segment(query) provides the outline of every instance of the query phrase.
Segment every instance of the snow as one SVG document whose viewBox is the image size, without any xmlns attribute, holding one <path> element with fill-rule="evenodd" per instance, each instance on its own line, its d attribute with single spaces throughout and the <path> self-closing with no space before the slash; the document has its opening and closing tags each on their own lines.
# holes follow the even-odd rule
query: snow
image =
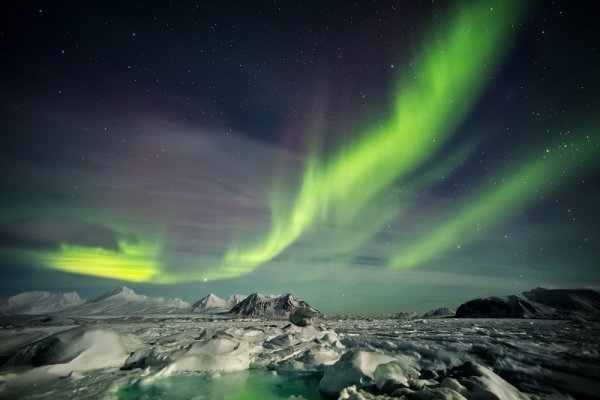
<svg viewBox="0 0 600 400">
<path fill-rule="evenodd" d="M 227 312 L 231 307 L 227 301 L 219 297 L 212 293 L 202 298 L 192 305 L 193 310 L 199 312 L 215 311 L 216 312 Z"/>
<path fill-rule="evenodd" d="M 188 314 L 184 315 L 70 319 L 59 318 L 49 321 L 56 326 L 39 325 L 39 318 L 20 319 L 17 327 L 0 330 L 5 363 L 0 371 L 0 397 L 32 398 L 51 391 L 55 398 L 67 398 L 76 392 L 80 398 L 89 398 L 92 393 L 104 393 L 103 398 L 110 398 L 109 387 L 116 392 L 133 384 L 166 387 L 160 382 L 186 374 L 202 374 L 198 385 L 208 385 L 216 392 L 221 378 L 236 371 L 276 371 L 282 384 L 296 376 L 309 373 L 317 377 L 314 384 L 326 394 L 343 398 L 417 398 L 448 399 L 479 398 L 522 399 L 554 393 L 558 396 L 589 397 L 600 391 L 600 345 L 595 339 L 600 333 L 600 324 L 593 322 L 491 319 L 430 319 L 407 321 L 390 319 L 320 320 L 321 325 L 298 327 L 280 319 L 273 320 Z"/>
<path fill-rule="evenodd" d="M 227 303 L 229 307 L 230 308 L 236 305 L 241 302 L 247 298 L 247 295 L 241 294 L 231 294 L 226 300 Z"/>
<path fill-rule="evenodd" d="M 44 291 L 33 291 L 21 293 L 8 298 L 0 303 L 0 314 L 46 314 L 68 309 L 85 303 L 85 300 L 81 299 L 78 294 L 74 292 L 66 293 L 52 293 Z"/>
<path fill-rule="evenodd" d="M 203 343 L 195 343 L 190 346 L 186 352 L 172 363 L 157 373 L 156 377 L 160 377 L 167 376 L 179 371 L 225 372 L 230 372 L 244 370 L 248 369 L 250 364 L 249 344 L 245 341 L 241 341 L 223 338 L 215 338 Z"/>
<path fill-rule="evenodd" d="M 383 387 L 391 381 L 395 384 L 406 386 L 409 386 L 409 382 L 417 379 L 420 375 L 419 371 L 418 371 L 407 363 L 400 360 L 395 360 L 388 363 L 384 363 L 377 366 L 373 372 L 373 378 L 377 387 L 381 390 Z"/>
<path fill-rule="evenodd" d="M 311 307 L 305 306 L 298 306 L 291 310 L 289 314 L 289 321 L 298 326 L 306 326 L 312 324 L 315 317 L 319 316 L 319 312 Z"/>
<path fill-rule="evenodd" d="M 308 303 L 297 299 L 291 294 L 286 294 L 279 296 L 267 296 L 257 293 L 253 293 L 236 305 L 229 311 L 232 313 L 247 316 L 254 316 L 269 317 L 282 316 L 287 317 L 289 313 L 300 307 L 313 310 Z"/>
<path fill-rule="evenodd" d="M 28 365 L 34 367 L 21 374 L 11 373 L 0 377 L 2 385 L 2 391 L 11 392 L 18 390 L 27 390 L 27 386 L 69 377 L 74 374 L 112 367 L 120 367 L 127 357 L 127 351 L 119 334 L 111 330 L 83 327 L 79 327 L 49 336 L 30 345 L 22 347 L 9 359 L 8 364 L 13 366 Z"/>
<path fill-rule="evenodd" d="M 394 358 L 380 353 L 351 350 L 345 353 L 332 367 L 327 369 L 319 385 L 321 392 L 329 396 L 337 396 L 346 387 L 352 385 L 370 383 L 373 379 L 373 374 L 375 370 L 379 365 L 388 363 L 394 361 Z"/>
<path fill-rule="evenodd" d="M 135 293 L 132 289 L 123 286 L 114 289 L 96 298 L 76 307 L 61 312 L 62 314 L 75 315 L 97 315 L 101 314 L 110 315 L 127 315 L 157 313 L 170 313 L 184 310 L 186 311 L 191 308 L 190 304 L 178 298 L 171 298 L 167 299 L 160 297 L 152 297 Z"/>
<path fill-rule="evenodd" d="M 241 294 L 233 294 L 224 299 L 212 293 L 191 304 L 179 298 L 171 298 L 155 297 L 139 294 L 125 286 L 119 286 L 96 298 L 89 300 L 82 299 L 77 293 L 53 293 L 38 291 L 22 293 L 11 297 L 0 302 L 0 315 L 16 315 L 20 314 L 39 315 L 49 314 L 76 315 L 84 316 L 89 315 L 113 315 L 181 314 L 195 312 L 207 314 L 212 314 L 232 312 L 245 316 L 276 316 L 285 317 L 298 306 L 318 312 L 309 307 L 307 303 L 297 299 L 291 293 L 282 296 L 254 294 L 248 296 Z"/>
<path fill-rule="evenodd" d="M 191 307 L 178 313 L 155 314 L 155 310 L 172 303 L 168 300 L 140 295 L 126 288 L 121 288 L 72 309 L 118 312 L 135 311 L 127 314 L 90 314 L 62 316 L 2 316 L 0 334 L 0 398 L 121 398 L 119 393 L 136 393 L 146 399 L 167 398 L 287 398 L 301 395 L 308 399 L 322 398 L 318 391 L 332 398 L 355 399 L 509 399 L 590 398 L 600 393 L 600 322 L 579 320 L 420 318 L 407 320 L 382 318 L 354 319 L 320 318 L 313 325 L 297 326 L 280 317 L 304 304 L 291 296 L 249 296 L 252 306 L 274 318 L 241 317 L 237 314 L 210 314 L 193 312 Z M 568 302 L 561 293 L 550 297 L 555 303 L 566 304 L 571 301 L 570 310 L 595 306 L 589 295 L 568 293 Z M 559 305 L 537 299 L 537 303 L 557 310 Z M 215 296 L 207 296 L 206 304 L 215 304 Z"/>
</svg>

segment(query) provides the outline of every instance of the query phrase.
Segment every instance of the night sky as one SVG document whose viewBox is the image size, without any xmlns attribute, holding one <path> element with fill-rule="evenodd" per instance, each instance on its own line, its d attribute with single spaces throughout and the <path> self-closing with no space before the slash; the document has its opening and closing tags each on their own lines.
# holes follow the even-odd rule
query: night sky
<svg viewBox="0 0 600 400">
<path fill-rule="evenodd" d="M 134 2 L 60 2 L 4 1 L 0 7 L 0 110 L 1 116 L 0 297 L 28 290 L 74 291 L 90 298 L 121 284 L 143 293 L 195 300 L 209 293 L 293 293 L 328 313 L 386 313 L 454 305 L 476 296 L 519 293 L 533 287 L 600 287 L 600 198 L 600 26 L 594 2 L 498 0 L 494 1 Z"/>
</svg>

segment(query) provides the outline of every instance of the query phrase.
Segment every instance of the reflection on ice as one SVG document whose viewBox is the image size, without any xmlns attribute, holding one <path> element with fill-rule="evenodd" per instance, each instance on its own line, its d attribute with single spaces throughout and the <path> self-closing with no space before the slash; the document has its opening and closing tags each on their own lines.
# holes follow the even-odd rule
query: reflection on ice
<svg viewBox="0 0 600 400">
<path fill-rule="evenodd" d="M 189 374 L 175 375 L 145 383 L 137 383 L 120 389 L 117 396 L 119 400 L 151 400 L 156 399 L 191 400 L 217 400 L 221 399 L 234 400 L 260 399 L 265 400 L 274 400 L 295 398 L 311 400 L 323 399 L 317 388 L 321 374 L 281 374 L 259 370 L 247 370 L 238 372 L 217 375 Z"/>
</svg>

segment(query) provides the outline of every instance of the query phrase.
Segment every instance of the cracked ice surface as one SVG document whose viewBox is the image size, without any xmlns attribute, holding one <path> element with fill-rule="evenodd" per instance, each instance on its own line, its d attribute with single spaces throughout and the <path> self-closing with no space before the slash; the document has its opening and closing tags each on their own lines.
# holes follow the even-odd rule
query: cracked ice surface
<svg viewBox="0 0 600 400">
<path fill-rule="evenodd" d="M 321 398 L 321 393 L 334 398 L 443 398 L 454 399 L 482 397 L 499 399 L 593 397 L 600 393 L 600 324 L 591 322 L 489 319 L 445 319 L 404 321 L 387 319 L 323 319 L 315 326 L 297 327 L 285 321 L 180 315 L 96 318 L 1 317 L 4 328 L 0 330 L 0 398 L 91 398 L 106 399 L 129 398 L 190 398 L 190 392 L 197 398 L 266 398 Z"/>
</svg>

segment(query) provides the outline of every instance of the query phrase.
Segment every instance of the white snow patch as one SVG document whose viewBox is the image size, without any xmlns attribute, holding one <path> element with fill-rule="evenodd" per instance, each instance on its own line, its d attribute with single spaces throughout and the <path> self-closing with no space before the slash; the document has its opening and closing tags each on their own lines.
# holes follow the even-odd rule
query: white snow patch
<svg viewBox="0 0 600 400">
<path fill-rule="evenodd" d="M 372 381 L 374 372 L 378 365 L 395 361 L 395 358 L 379 353 L 352 350 L 347 352 L 333 365 L 326 370 L 324 375 L 319 384 L 319 390 L 327 396 L 337 396 L 345 387 L 357 384 L 361 385 Z"/>
</svg>

